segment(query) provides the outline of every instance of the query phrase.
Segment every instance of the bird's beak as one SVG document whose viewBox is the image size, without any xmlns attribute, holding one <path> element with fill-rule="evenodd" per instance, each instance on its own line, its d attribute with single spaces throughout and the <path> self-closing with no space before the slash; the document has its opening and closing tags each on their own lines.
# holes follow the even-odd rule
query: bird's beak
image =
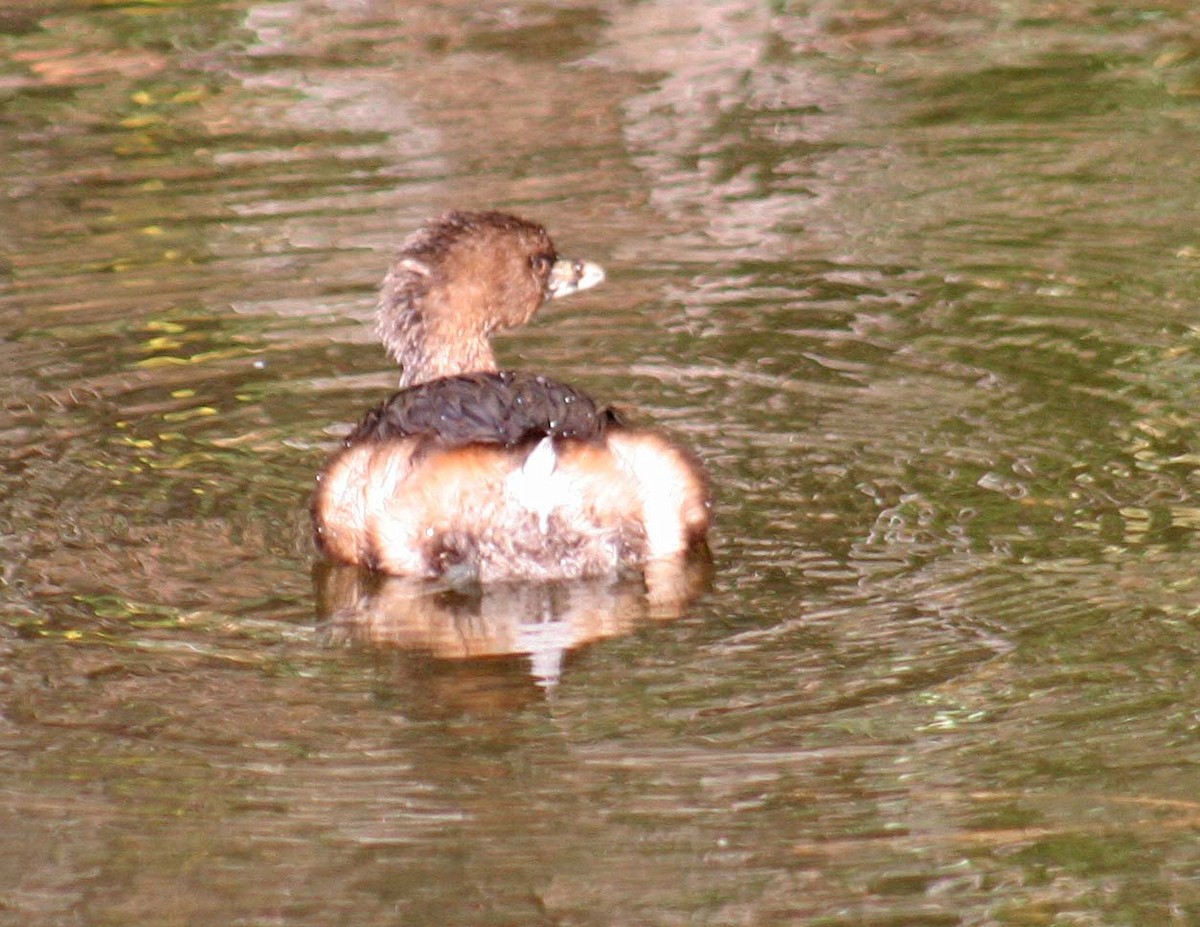
<svg viewBox="0 0 1200 927">
<path fill-rule="evenodd" d="M 547 284 L 547 294 L 549 298 L 560 298 L 595 286 L 605 280 L 605 273 L 599 265 L 588 261 L 559 258 L 552 267 Z"/>
</svg>

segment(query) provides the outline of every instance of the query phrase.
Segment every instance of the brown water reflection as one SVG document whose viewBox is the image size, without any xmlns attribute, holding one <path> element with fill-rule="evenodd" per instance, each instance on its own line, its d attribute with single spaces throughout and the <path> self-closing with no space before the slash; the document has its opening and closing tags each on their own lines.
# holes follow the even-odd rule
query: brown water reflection
<svg viewBox="0 0 1200 927">
<path fill-rule="evenodd" d="M 1189 924 L 1200 920 L 1197 519 L 1200 328 L 1197 324 L 1197 14 L 1191 3 L 725 3 L 409 4 L 396 0 L 27 4 L 0 12 L 0 911 L 0 923 Z M 395 242 L 421 219 L 449 205 L 503 207 L 544 220 L 564 249 L 603 261 L 610 281 L 500 344 L 505 363 L 544 369 L 673 430 L 703 455 L 719 492 L 712 578 L 655 603 L 640 586 L 509 589 L 472 597 L 330 572 L 314 587 L 305 507 L 313 475 L 343 429 L 396 382 L 367 325 L 375 286 Z"/>
<path fill-rule="evenodd" d="M 325 624 L 331 643 L 347 641 L 426 652 L 440 659 L 469 660 L 514 656 L 528 656 L 530 674 L 544 688 L 558 683 L 566 654 L 591 642 L 631 632 L 639 623 L 678 619 L 710 582 L 711 564 L 706 554 L 683 559 L 647 563 L 644 581 L 608 579 L 547 584 L 495 584 L 486 588 L 456 589 L 429 582 L 371 574 L 359 568 L 323 563 L 314 571 L 319 617 Z"/>
</svg>

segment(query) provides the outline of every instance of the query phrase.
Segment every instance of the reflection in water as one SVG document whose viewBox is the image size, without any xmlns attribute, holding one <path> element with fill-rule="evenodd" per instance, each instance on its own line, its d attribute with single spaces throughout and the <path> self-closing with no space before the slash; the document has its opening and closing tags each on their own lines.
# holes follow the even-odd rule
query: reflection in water
<svg viewBox="0 0 1200 927">
<path fill-rule="evenodd" d="M 558 683 L 566 654 L 586 644 L 630 632 L 640 621 L 676 619 L 708 584 L 711 563 L 705 551 L 684 559 L 648 563 L 643 581 L 604 579 L 556 583 L 499 583 L 460 591 L 438 583 L 372 573 L 359 568 L 323 562 L 314 569 L 319 614 L 329 642 L 349 641 L 426 652 L 439 659 L 460 660 L 526 655 L 531 676 L 545 689 Z"/>
</svg>

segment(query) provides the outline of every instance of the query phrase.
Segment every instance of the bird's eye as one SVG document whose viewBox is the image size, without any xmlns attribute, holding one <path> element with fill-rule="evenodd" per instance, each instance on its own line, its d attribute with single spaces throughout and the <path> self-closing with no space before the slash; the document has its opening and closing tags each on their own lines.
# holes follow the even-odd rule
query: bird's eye
<svg viewBox="0 0 1200 927">
<path fill-rule="evenodd" d="M 531 259 L 531 266 L 534 272 L 539 276 L 543 276 L 548 274 L 553 263 L 553 257 L 546 254 L 536 254 Z"/>
</svg>

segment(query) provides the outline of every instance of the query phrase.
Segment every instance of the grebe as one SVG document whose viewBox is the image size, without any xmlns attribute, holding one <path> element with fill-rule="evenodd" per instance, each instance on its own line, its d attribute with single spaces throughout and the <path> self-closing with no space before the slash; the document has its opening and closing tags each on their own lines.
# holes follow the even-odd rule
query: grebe
<svg viewBox="0 0 1200 927">
<path fill-rule="evenodd" d="M 444 578 L 451 582 L 568 579 L 644 571 L 656 563 L 681 558 L 705 540 L 711 506 L 707 478 L 698 460 L 688 451 L 654 431 L 625 426 L 615 414 L 572 387 L 533 373 L 498 369 L 489 339 L 494 331 L 527 323 L 544 301 L 590 288 L 605 279 L 602 269 L 593 263 L 560 257 L 543 226 L 500 212 L 452 212 L 430 221 L 406 239 L 381 287 L 377 329 L 391 356 L 402 365 L 400 392 L 366 414 L 319 476 L 312 511 L 318 545 L 332 559 L 399 576 Z"/>
</svg>

